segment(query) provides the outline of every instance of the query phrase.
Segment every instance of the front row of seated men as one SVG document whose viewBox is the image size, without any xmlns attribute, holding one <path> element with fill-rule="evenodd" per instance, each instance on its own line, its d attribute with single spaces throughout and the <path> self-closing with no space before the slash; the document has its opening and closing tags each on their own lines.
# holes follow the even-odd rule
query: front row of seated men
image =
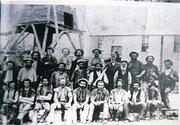
<svg viewBox="0 0 180 125">
<path fill-rule="evenodd" d="M 123 82 L 120 78 L 117 83 L 117 87 L 110 92 L 104 87 L 104 83 L 101 79 L 97 83 L 97 88 L 91 92 L 87 89 L 87 85 L 88 81 L 83 78 L 79 80 L 79 87 L 72 92 L 70 88 L 66 86 L 66 81 L 63 77 L 59 80 L 60 86 L 53 90 L 49 84 L 47 78 L 43 78 L 41 83 L 40 83 L 36 93 L 36 100 L 35 97 L 35 92 L 30 86 L 30 82 L 29 78 L 24 80 L 24 89 L 20 90 L 19 95 L 19 111 L 17 115 L 15 120 L 16 124 L 21 124 L 22 120 L 25 115 L 29 113 L 29 115 L 34 123 L 40 122 L 44 122 L 46 121 L 51 124 L 52 123 L 64 121 L 71 122 L 75 122 L 74 123 L 78 121 L 84 123 L 88 122 L 101 120 L 105 121 L 109 120 L 114 121 L 112 120 L 118 121 L 122 118 L 129 121 L 130 112 L 134 112 L 138 113 L 137 119 L 144 119 L 145 115 L 148 114 L 153 117 L 158 117 L 159 115 L 161 100 L 157 84 L 153 83 L 149 85 L 148 94 L 147 99 L 144 93 L 141 89 L 140 85 L 137 81 L 133 84 L 133 88 L 131 94 L 122 88 Z M 7 121 L 5 117 L 7 117 L 5 109 L 10 106 L 14 107 L 13 106 L 17 101 L 18 95 L 16 91 L 15 93 L 14 87 L 14 83 L 10 81 L 9 86 L 11 87 L 7 91 L 4 98 L 5 103 L 3 104 L 4 114 L 3 120 L 3 124 L 7 124 Z M 6 101 L 10 99 L 12 101 Z M 53 97 L 53 101 L 51 100 Z"/>
</svg>

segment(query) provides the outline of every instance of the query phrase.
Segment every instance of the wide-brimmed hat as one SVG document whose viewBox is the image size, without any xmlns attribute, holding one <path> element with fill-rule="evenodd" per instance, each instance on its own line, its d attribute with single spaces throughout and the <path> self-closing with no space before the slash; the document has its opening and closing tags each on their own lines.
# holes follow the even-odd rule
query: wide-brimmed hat
<svg viewBox="0 0 180 125">
<path fill-rule="evenodd" d="M 75 56 L 77 56 L 77 52 L 80 51 L 81 51 L 83 57 L 84 53 L 85 52 L 81 49 L 76 49 L 74 53 Z"/>
<path fill-rule="evenodd" d="M 149 57 L 152 57 L 154 62 L 155 59 L 154 56 L 150 55 L 151 56 L 148 56 L 144 59 L 147 61 Z"/>
<path fill-rule="evenodd" d="M 85 60 L 84 59 L 80 59 L 79 61 L 78 59 L 77 65 L 81 64 L 79 63 L 84 63 L 85 65 Z"/>
<path fill-rule="evenodd" d="M 32 56 L 25 56 L 23 60 L 26 64 L 27 61 L 31 61 L 32 64 L 33 62 L 33 61 L 31 57 Z"/>
<path fill-rule="evenodd" d="M 46 50 L 47 53 L 47 50 L 52 50 L 54 54 L 54 49 L 52 47 L 48 47 Z"/>
<path fill-rule="evenodd" d="M 78 80 L 78 84 L 79 83 L 82 81 L 86 82 L 87 85 L 88 81 L 86 78 L 82 78 Z"/>
<path fill-rule="evenodd" d="M 130 58 L 132 55 L 132 54 L 136 54 L 138 58 L 139 54 L 139 53 L 134 51 L 129 54 Z"/>
<path fill-rule="evenodd" d="M 94 64 L 95 68 L 97 64 L 100 64 L 102 68 L 103 66 L 102 62 L 98 62 L 100 61 L 97 62 Z"/>
<path fill-rule="evenodd" d="M 93 49 L 92 52 L 93 53 L 96 51 L 100 52 L 98 53 L 101 54 L 101 50 L 96 48 L 97 49 Z"/>
</svg>

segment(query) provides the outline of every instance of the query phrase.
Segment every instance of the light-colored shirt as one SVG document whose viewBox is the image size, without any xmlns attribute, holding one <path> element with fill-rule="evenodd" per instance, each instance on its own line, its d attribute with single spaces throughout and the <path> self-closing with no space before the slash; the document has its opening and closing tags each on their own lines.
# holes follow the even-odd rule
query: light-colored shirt
<svg viewBox="0 0 180 125">
<path fill-rule="evenodd" d="M 6 73 L 4 81 L 4 83 L 11 81 L 13 81 L 13 70 L 7 70 Z"/>
<path fill-rule="evenodd" d="M 126 102 L 128 102 L 128 94 L 124 89 L 120 89 L 116 88 L 112 90 L 110 94 L 110 98 L 113 102 L 123 104 Z"/>
<path fill-rule="evenodd" d="M 54 100 L 55 98 L 55 102 L 59 101 L 60 102 L 67 102 L 70 100 L 68 99 L 72 97 L 72 92 L 71 88 L 67 87 L 68 86 L 63 87 L 59 86 L 58 88 L 54 89 L 55 95 Z"/>
<path fill-rule="evenodd" d="M 14 92 L 16 90 L 6 90 L 4 96 L 3 101 L 4 103 L 8 103 L 7 99 L 8 100 L 12 100 L 15 104 L 18 100 L 18 91 Z M 13 97 L 14 97 L 14 98 L 13 99 Z"/>
<path fill-rule="evenodd" d="M 26 78 L 28 78 L 32 81 L 30 82 L 36 82 L 37 80 L 36 72 L 33 68 L 27 69 L 24 67 L 22 69 L 21 67 L 21 71 L 20 69 L 17 79 L 17 80 L 22 81 Z"/>
</svg>

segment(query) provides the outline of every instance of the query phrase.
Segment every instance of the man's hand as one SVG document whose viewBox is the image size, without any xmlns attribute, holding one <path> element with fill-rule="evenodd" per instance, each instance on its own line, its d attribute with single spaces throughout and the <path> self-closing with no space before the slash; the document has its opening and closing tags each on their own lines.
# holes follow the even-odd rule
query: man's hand
<svg viewBox="0 0 180 125">
<path fill-rule="evenodd" d="M 171 89 L 170 88 L 166 88 L 165 91 L 165 93 L 170 93 L 171 91 Z"/>
</svg>

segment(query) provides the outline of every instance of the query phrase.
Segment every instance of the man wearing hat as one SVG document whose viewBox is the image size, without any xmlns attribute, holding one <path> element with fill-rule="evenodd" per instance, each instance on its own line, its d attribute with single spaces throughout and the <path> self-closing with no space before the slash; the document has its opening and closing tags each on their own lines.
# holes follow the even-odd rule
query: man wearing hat
<svg viewBox="0 0 180 125">
<path fill-rule="evenodd" d="M 21 68 L 18 74 L 17 81 L 18 79 L 19 87 L 22 88 L 23 87 L 22 83 L 24 79 L 28 78 L 28 80 L 29 78 L 32 84 L 31 87 L 33 86 L 33 87 L 37 86 L 35 85 L 37 80 L 36 72 L 32 67 L 33 60 L 32 60 L 30 56 L 26 56 L 24 59 L 25 67 Z"/>
<path fill-rule="evenodd" d="M 77 65 L 78 63 L 78 68 L 74 71 L 71 77 L 71 81 L 73 82 L 73 89 L 75 89 L 79 86 L 78 83 L 79 79 L 84 78 L 88 79 L 86 78 L 88 77 L 87 73 L 87 69 L 85 64 L 85 60 L 83 59 L 78 60 L 78 61 Z"/>
<path fill-rule="evenodd" d="M 144 119 L 144 117 L 146 109 L 146 105 L 145 100 L 146 100 L 145 95 L 143 91 L 141 91 L 140 84 L 141 83 L 135 82 L 133 85 L 133 90 L 131 96 L 129 100 L 129 104 L 128 107 L 129 113 L 132 113 L 137 112 L 138 114 L 137 119 Z"/>
<path fill-rule="evenodd" d="M 141 78 L 142 76 L 143 80 L 142 85 L 143 90 L 147 96 L 148 83 L 150 82 L 150 76 L 156 77 L 155 78 L 155 80 L 158 80 L 159 78 L 159 73 L 158 68 L 157 66 L 153 64 L 153 62 L 155 58 L 152 56 L 147 56 L 146 59 L 147 65 L 146 63 L 143 67 L 143 70 L 140 74 L 135 77 L 137 78 Z"/>
<path fill-rule="evenodd" d="M 101 59 L 99 55 L 101 54 L 101 50 L 97 49 L 93 49 L 92 52 L 94 55 L 94 57 L 93 58 L 89 60 L 88 65 L 88 69 L 91 71 L 93 71 L 95 66 L 95 63 L 100 62 L 101 62 L 104 68 L 105 64 L 105 63 L 103 59 L 102 58 Z"/>
<path fill-rule="evenodd" d="M 74 72 L 78 65 L 79 64 L 77 64 L 79 60 L 84 58 L 83 55 L 84 55 L 84 51 L 81 49 L 76 49 L 74 53 L 74 58 L 72 60 L 72 64 L 70 70 L 70 77 L 71 77 L 73 72 Z"/>
<path fill-rule="evenodd" d="M 101 62 L 97 62 L 93 65 L 95 66 L 93 71 L 90 73 L 89 78 L 89 87 L 90 91 L 95 87 L 96 87 L 97 80 L 103 80 L 107 86 L 109 82 L 108 83 L 108 79 L 107 76 L 105 72 L 103 72 L 102 67 L 103 69 L 103 64 Z"/>
<path fill-rule="evenodd" d="M 148 93 L 147 104 L 148 112 L 150 113 L 150 117 L 152 118 L 159 119 L 160 112 L 162 104 L 161 101 L 161 97 L 158 86 L 155 82 L 153 82 L 149 85 L 148 89 Z"/>
<path fill-rule="evenodd" d="M 65 78 L 66 82 L 66 85 L 69 86 L 69 76 L 66 71 L 66 64 L 64 63 L 59 63 L 58 66 L 58 70 L 53 72 L 51 78 L 50 77 L 50 82 L 53 86 L 53 88 L 56 88 L 60 86 L 59 81 L 61 78 Z"/>
<path fill-rule="evenodd" d="M 79 87 L 77 88 L 73 91 L 74 103 L 72 107 L 73 113 L 71 114 L 75 115 L 73 117 L 73 122 L 76 122 L 77 120 L 77 119 L 83 123 L 85 123 L 87 119 L 89 108 L 89 104 L 88 104 L 90 96 L 90 92 L 87 88 L 88 81 L 86 80 L 88 79 L 82 78 L 80 79 L 79 80 Z M 77 117 L 80 116 L 79 118 Z"/>
<path fill-rule="evenodd" d="M 173 91 L 176 85 L 176 83 L 179 79 L 178 73 L 175 71 L 174 70 L 172 67 L 173 66 L 173 62 L 169 59 L 168 59 L 164 61 L 165 67 L 165 71 L 162 72 L 160 76 L 160 85 L 161 97 L 164 104 L 165 109 L 166 108 L 170 108 L 168 95 L 169 95 L 170 92 L 171 94 L 172 89 Z"/>
<path fill-rule="evenodd" d="M 47 53 L 45 57 L 42 58 L 42 65 L 44 72 L 43 71 L 43 76 L 48 78 L 49 79 L 50 78 L 53 71 L 55 71 L 55 69 L 57 65 L 57 60 L 55 56 L 53 56 L 54 50 L 53 48 L 49 47 L 48 46 L 46 53 Z"/>
<path fill-rule="evenodd" d="M 62 51 L 62 56 L 59 61 L 59 63 L 63 63 L 62 62 L 66 64 L 66 69 L 69 70 L 70 70 L 71 65 L 72 61 L 72 56 L 70 56 L 70 50 L 67 48 L 63 48 Z"/>
<path fill-rule="evenodd" d="M 137 59 L 139 55 L 137 52 L 134 51 L 129 54 L 129 55 L 131 59 L 131 61 L 129 63 L 128 68 L 132 76 L 132 83 L 133 83 L 137 80 L 136 76 L 140 74 L 142 72 L 143 68 L 143 64 L 138 60 Z M 131 85 L 131 90 L 133 86 L 134 85 Z"/>
</svg>

